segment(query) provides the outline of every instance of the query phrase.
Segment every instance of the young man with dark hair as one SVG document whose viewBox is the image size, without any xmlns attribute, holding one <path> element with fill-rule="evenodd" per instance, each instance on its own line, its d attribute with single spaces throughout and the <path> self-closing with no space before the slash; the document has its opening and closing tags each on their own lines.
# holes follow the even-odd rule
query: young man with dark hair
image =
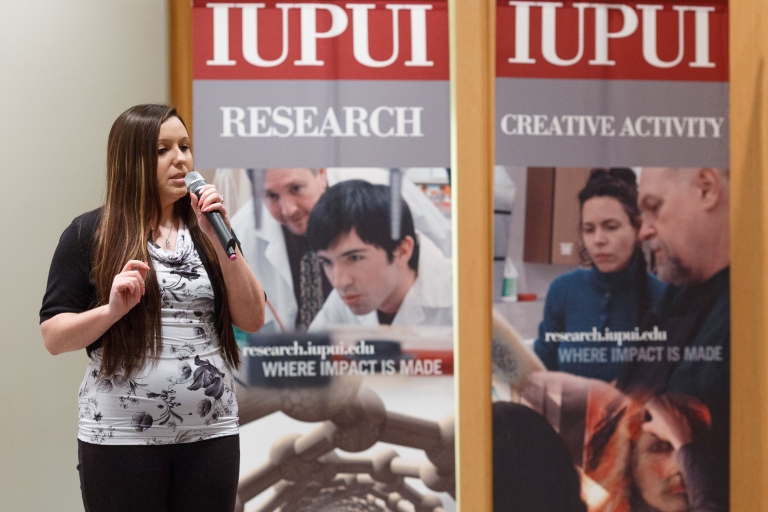
<svg viewBox="0 0 768 512">
<path fill-rule="evenodd" d="M 240 239 L 243 254 L 270 297 L 262 334 L 296 330 L 303 331 L 308 327 L 332 289 L 313 252 L 308 250 L 306 235 L 309 214 L 328 186 L 357 177 L 373 183 L 389 183 L 389 170 L 377 168 L 348 168 L 320 169 L 298 168 L 269 168 L 264 171 L 264 196 L 247 200 L 232 217 L 232 226 Z M 450 223 L 420 189 L 407 179 L 402 180 L 402 198 L 410 207 L 415 225 L 419 231 L 436 243 L 444 254 L 450 254 Z M 261 224 L 257 227 L 254 211 L 261 210 Z M 254 206 L 254 199 L 262 204 Z"/>
<path fill-rule="evenodd" d="M 310 246 L 317 252 L 320 263 L 334 289 L 310 326 L 310 331 L 321 330 L 337 324 L 452 325 L 451 263 L 429 239 L 416 233 L 408 204 L 402 203 L 400 237 L 394 241 L 390 235 L 390 190 L 387 186 L 375 185 L 359 180 L 349 180 L 330 187 L 315 205 L 308 222 L 307 235 Z"/>
</svg>

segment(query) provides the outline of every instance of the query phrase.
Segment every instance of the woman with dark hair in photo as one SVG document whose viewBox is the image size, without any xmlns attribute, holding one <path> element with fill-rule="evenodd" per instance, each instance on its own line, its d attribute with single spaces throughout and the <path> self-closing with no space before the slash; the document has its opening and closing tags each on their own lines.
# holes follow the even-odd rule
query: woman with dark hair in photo
<svg viewBox="0 0 768 512">
<path fill-rule="evenodd" d="M 257 331 L 264 322 L 265 293 L 240 253 L 233 262 L 226 256 L 204 212 L 219 212 L 228 226 L 230 222 L 221 196 L 212 184 L 204 186 L 199 197 L 188 192 L 183 178 L 194 169 L 189 136 L 181 118 L 173 108 L 162 105 L 138 105 L 127 110 L 114 122 L 108 138 L 106 201 L 101 208 L 77 217 L 62 235 L 54 255 L 40 317 L 45 346 L 53 355 L 85 348 L 91 360 L 79 389 L 78 471 L 86 511 L 232 511 L 235 505 L 239 465 L 238 410 L 232 372 L 241 363 L 232 325 L 247 331 Z"/>
<path fill-rule="evenodd" d="M 721 512 L 727 509 L 727 502 L 716 484 L 718 475 L 710 446 L 711 415 L 705 404 L 694 397 L 672 393 L 657 395 L 627 396 L 609 383 L 565 373 L 533 370 L 515 382 L 510 381 L 517 403 L 494 402 L 493 416 L 495 497 L 517 504 L 536 499 L 549 501 L 549 505 L 529 508 L 508 506 L 496 510 L 577 510 L 580 502 L 571 498 L 580 494 L 589 512 Z M 575 465 L 578 469 L 578 476 L 571 471 Z M 574 477 L 578 482 L 574 493 Z M 521 347 L 513 352 L 523 353 Z M 559 487 L 552 483 L 559 479 Z"/>
<path fill-rule="evenodd" d="M 610 347 L 618 346 L 616 342 L 594 341 L 553 341 L 552 334 L 547 340 L 547 333 L 598 332 L 633 331 L 641 326 L 648 313 L 663 297 L 665 286 L 649 272 L 637 237 L 641 222 L 637 199 L 637 178 L 630 168 L 595 169 L 578 196 L 580 204 L 580 226 L 584 259 L 592 265 L 560 276 L 551 283 L 546 299 L 543 320 L 539 327 L 539 336 L 535 343 L 535 351 L 549 370 L 557 370 L 610 382 L 619 376 L 624 363 L 611 361 Z M 578 353 L 568 349 L 588 349 Z"/>
</svg>

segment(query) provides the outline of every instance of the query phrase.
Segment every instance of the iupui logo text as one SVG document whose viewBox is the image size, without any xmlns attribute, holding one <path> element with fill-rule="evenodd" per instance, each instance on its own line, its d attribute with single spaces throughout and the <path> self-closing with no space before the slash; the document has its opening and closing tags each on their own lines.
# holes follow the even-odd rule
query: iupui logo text
<svg viewBox="0 0 768 512">
<path fill-rule="evenodd" d="M 194 19 L 195 40 L 194 79 L 369 79 L 448 80 L 448 44 L 446 3 L 442 1 L 422 2 L 276 2 L 238 3 L 195 0 Z"/>
<path fill-rule="evenodd" d="M 649 3 L 621 2 L 578 2 L 499 0 L 497 6 L 497 76 L 508 77 L 724 81 L 728 81 L 728 35 L 727 2 L 720 0 L 708 2 L 674 2 L 664 1 Z"/>
</svg>

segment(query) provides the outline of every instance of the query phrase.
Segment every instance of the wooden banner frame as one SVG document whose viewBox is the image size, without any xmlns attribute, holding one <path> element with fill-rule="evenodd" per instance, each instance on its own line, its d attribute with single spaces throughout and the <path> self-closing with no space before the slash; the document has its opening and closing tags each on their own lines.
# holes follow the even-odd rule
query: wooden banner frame
<svg viewBox="0 0 768 512">
<path fill-rule="evenodd" d="M 729 3 L 731 202 L 731 303 L 732 307 L 731 354 L 731 511 L 768 511 L 768 371 L 768 282 L 766 278 L 768 270 L 768 153 L 768 39 L 768 4 L 762 0 L 736 0 Z"/>
<path fill-rule="evenodd" d="M 493 185 L 495 129 L 495 3 L 487 0 L 449 0 L 451 115 L 451 157 L 453 192 L 454 303 L 458 308 L 458 314 L 454 315 L 455 337 L 456 440 L 456 474 L 457 506 L 460 511 L 492 511 L 491 356 L 491 336 L 493 236 Z"/>
<path fill-rule="evenodd" d="M 492 511 L 491 475 L 490 342 L 492 218 L 493 148 L 495 2 L 488 0 L 449 0 L 451 64 L 451 162 L 455 189 L 454 242 L 457 314 L 456 318 L 457 474 L 457 502 L 461 512 Z M 768 4 L 762 0 L 734 0 L 729 4 L 730 28 L 731 151 L 732 345 L 731 511 L 768 510 L 768 328 L 768 182 L 768 39 Z M 169 0 L 170 46 L 170 97 L 193 133 L 191 0 Z"/>
</svg>

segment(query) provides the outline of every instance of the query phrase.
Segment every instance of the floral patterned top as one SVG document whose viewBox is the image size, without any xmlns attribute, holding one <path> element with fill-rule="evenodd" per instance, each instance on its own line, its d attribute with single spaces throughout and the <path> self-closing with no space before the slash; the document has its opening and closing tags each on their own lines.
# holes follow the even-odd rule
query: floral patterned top
<svg viewBox="0 0 768 512">
<path fill-rule="evenodd" d="M 161 316 L 163 344 L 160 356 L 130 378 L 118 374 L 106 379 L 100 372 L 100 349 L 95 350 L 79 390 L 79 439 L 89 443 L 122 445 L 137 444 L 162 444 L 190 442 L 238 433 L 238 409 L 231 369 L 221 356 L 218 337 L 214 325 L 214 297 L 211 283 L 185 226 L 179 226 L 176 251 L 166 251 L 150 241 L 149 252 L 161 291 Z"/>
</svg>

